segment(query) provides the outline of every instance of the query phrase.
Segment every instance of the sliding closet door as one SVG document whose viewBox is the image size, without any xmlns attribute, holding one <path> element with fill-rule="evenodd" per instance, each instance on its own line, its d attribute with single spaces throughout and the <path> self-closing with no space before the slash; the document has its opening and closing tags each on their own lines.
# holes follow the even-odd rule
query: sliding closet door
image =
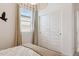
<svg viewBox="0 0 79 59">
<path fill-rule="evenodd" d="M 42 46 L 43 47 L 47 48 L 51 50 L 61 51 L 62 47 L 62 41 L 61 36 L 62 32 L 61 34 L 62 28 L 61 30 L 62 26 L 61 27 L 62 22 L 61 19 L 62 21 L 62 12 L 58 10 L 59 11 L 50 12 L 46 13 L 48 12 L 41 12 L 39 16 L 39 28 L 38 32 L 39 30 L 38 37 L 38 45 Z"/>
</svg>

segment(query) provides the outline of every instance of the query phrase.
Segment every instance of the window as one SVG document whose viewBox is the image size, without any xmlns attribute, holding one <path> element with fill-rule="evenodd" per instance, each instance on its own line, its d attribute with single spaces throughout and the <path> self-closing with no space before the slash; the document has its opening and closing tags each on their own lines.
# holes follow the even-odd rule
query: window
<svg viewBox="0 0 79 59">
<path fill-rule="evenodd" d="M 32 30 L 32 11 L 25 8 L 20 8 L 20 24 L 21 32 L 31 32 Z"/>
</svg>

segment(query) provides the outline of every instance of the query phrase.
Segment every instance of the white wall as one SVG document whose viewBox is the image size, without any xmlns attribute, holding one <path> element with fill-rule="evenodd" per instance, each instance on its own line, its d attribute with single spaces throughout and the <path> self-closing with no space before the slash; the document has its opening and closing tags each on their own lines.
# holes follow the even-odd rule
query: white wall
<svg viewBox="0 0 79 59">
<path fill-rule="evenodd" d="M 79 52 L 79 11 L 77 11 L 77 43 L 76 41 L 77 45 L 77 52 Z"/>
<path fill-rule="evenodd" d="M 48 10 L 45 12 L 49 12 L 57 10 L 61 10 L 63 15 L 62 16 L 62 53 L 66 55 L 73 55 L 74 53 L 74 14 L 73 7 L 72 3 L 49 3 L 48 6 Z M 40 11 L 41 12 L 44 10 Z M 50 43 L 52 43 L 51 41 Z"/>
<path fill-rule="evenodd" d="M 75 50 L 74 45 L 74 17 L 73 13 L 74 15 L 73 9 L 73 5 L 71 4 L 64 4 L 63 9 L 64 7 L 63 12 L 63 25 L 62 23 L 63 27 L 63 31 L 62 29 L 63 33 L 63 38 L 62 36 L 63 44 L 63 53 L 65 53 L 67 55 L 74 55 L 74 48 Z"/>
<path fill-rule="evenodd" d="M 17 5 L 15 4 L 11 4 L 7 3 L 9 4 L 5 3 L 6 4 L 2 3 L 2 5 L 0 2 L 0 17 L 3 11 L 7 12 L 6 13 L 6 17 L 8 18 L 7 22 L 4 22 L 4 21 L 0 19 L 0 50 L 10 47 L 12 47 L 14 43 L 15 29 L 15 23 L 16 17 L 17 13 L 16 15 L 17 11 L 16 13 L 17 9 L 16 11 L 17 7 Z"/>
<path fill-rule="evenodd" d="M 32 43 L 33 35 L 33 33 L 31 32 L 23 32 L 22 35 L 22 44 L 31 43 Z"/>
</svg>

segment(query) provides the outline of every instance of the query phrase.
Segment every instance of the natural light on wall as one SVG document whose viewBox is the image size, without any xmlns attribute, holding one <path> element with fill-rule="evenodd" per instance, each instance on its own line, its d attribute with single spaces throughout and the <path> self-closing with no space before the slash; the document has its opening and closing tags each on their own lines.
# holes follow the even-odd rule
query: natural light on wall
<svg viewBox="0 0 79 59">
<path fill-rule="evenodd" d="M 19 8 L 20 10 L 19 9 L 20 13 L 20 26 L 21 32 L 32 32 L 33 30 L 33 18 L 32 20 L 33 16 L 33 10 L 34 12 L 36 5 L 35 7 L 36 3 L 29 3 L 27 4 L 23 4 L 19 5 L 22 7 Z"/>
<path fill-rule="evenodd" d="M 32 31 L 32 14 L 31 10 L 29 10 L 25 8 L 20 8 L 20 24 L 21 32 L 28 32 Z"/>
</svg>

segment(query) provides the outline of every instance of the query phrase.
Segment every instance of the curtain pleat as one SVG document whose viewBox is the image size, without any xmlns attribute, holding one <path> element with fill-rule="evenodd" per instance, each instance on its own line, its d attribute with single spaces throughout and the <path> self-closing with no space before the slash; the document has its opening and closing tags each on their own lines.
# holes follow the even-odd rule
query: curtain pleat
<svg viewBox="0 0 79 59">
<path fill-rule="evenodd" d="M 22 6 L 22 8 L 26 8 L 30 10 L 36 10 L 36 5 L 32 5 L 29 3 L 20 3 L 19 5 L 20 9 Z"/>
<path fill-rule="evenodd" d="M 33 44 L 38 45 L 38 9 L 36 4 L 36 9 L 34 11 L 34 26 L 33 39 Z"/>
<path fill-rule="evenodd" d="M 20 26 L 19 13 L 19 5 L 17 5 L 17 18 L 15 24 L 15 37 L 14 46 L 17 46 L 22 44 L 22 38 L 20 30 Z"/>
</svg>

